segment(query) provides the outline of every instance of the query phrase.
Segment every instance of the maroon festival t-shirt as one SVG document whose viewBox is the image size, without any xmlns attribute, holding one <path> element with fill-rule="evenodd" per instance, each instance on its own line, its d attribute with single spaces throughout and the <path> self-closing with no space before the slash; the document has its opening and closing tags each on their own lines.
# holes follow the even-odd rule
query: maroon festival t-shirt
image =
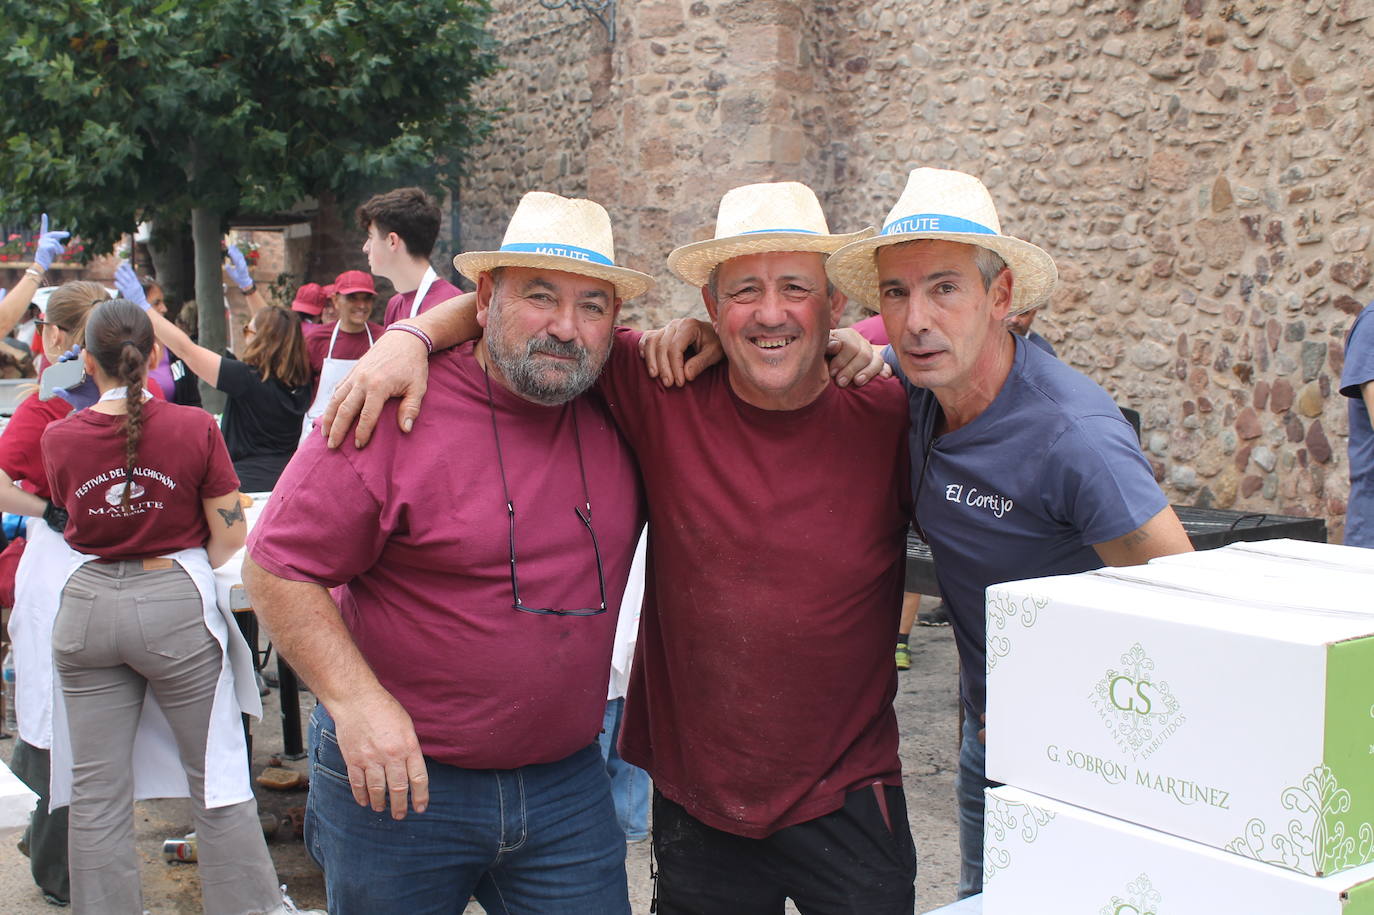
<svg viewBox="0 0 1374 915">
<path fill-rule="evenodd" d="M 197 407 L 181 406 L 154 399 L 144 402 L 144 420 L 128 507 L 121 504 L 125 483 L 125 417 L 81 410 L 49 425 L 42 437 L 42 455 L 54 502 L 70 512 L 65 537 L 74 549 L 106 559 L 138 559 L 165 555 L 182 549 L 204 546 L 210 538 L 202 501 L 223 496 L 239 487 L 222 435 L 211 415 Z"/>
<path fill-rule="evenodd" d="M 440 277 L 432 283 L 419 309 L 419 313 L 424 313 L 436 305 L 462 294 L 462 290 Z M 389 300 L 384 313 L 384 325 L 389 326 L 396 321 L 408 318 L 418 289 L 403 293 L 398 293 Z"/>
<path fill-rule="evenodd" d="M 599 396 L 592 394 L 558 408 L 532 404 L 494 382 L 491 387 L 505 468 L 516 512 L 516 553 L 521 599 L 529 607 L 568 609 L 595 608 L 600 600 L 592 538 L 573 510 L 584 502 L 573 416 L 575 410 L 596 534 L 605 571 L 608 612 L 593 616 L 536 615 L 513 609 L 508 539 L 509 527 L 483 373 L 470 343 L 432 356 L 424 410 L 408 435 L 397 430 L 394 399 L 384 408 L 370 445 L 358 452 L 350 441 L 332 451 L 314 435 L 297 450 L 249 538 L 249 553 L 268 573 L 334 588 L 344 623 L 378 680 L 409 712 L 425 755 L 464 768 L 511 768 L 563 759 L 595 741 L 603 720 L 616 618 L 643 516 L 637 469 Z"/>
<path fill-rule="evenodd" d="M 901 785 L 892 643 L 899 622 L 909 513 L 908 408 L 905 393 L 893 379 L 880 379 L 858 388 L 827 387 L 816 401 L 797 411 L 767 411 L 749 405 L 733 394 L 723 362 L 684 388 L 665 389 L 645 373 L 634 332 L 622 330 L 599 384 L 640 464 L 650 511 L 649 565 L 642 621 L 625 709 L 621 750 L 624 759 L 649 771 L 658 790 L 707 825 L 754 839 L 837 810 L 847 792 L 874 782 Z"/>
</svg>

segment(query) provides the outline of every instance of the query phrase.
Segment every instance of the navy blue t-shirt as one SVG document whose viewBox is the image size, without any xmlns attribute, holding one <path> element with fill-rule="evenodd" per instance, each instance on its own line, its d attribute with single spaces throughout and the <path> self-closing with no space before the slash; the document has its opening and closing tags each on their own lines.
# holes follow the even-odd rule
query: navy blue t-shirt
<svg viewBox="0 0 1374 915">
<path fill-rule="evenodd" d="M 1371 303 L 1357 318 L 1348 336 L 1345 351 L 1345 362 L 1340 382 L 1340 392 L 1348 398 L 1348 421 L 1349 429 L 1348 454 L 1350 486 L 1344 544 L 1374 548 L 1374 431 L 1371 427 L 1371 416 L 1362 397 L 1361 385 L 1374 380 L 1374 307 Z"/>
<path fill-rule="evenodd" d="M 949 608 L 961 661 L 961 695 L 974 720 L 985 711 L 985 591 L 990 584 L 1095 569 L 1103 565 L 1092 545 L 1118 538 L 1138 528 L 1168 505 L 1131 427 L 1109 395 L 1093 381 L 1038 347 L 1017 337 L 1013 366 L 997 398 L 972 423 L 942 436 L 933 435 L 942 412 L 932 392 L 908 383 L 890 346 L 884 354 L 907 390 L 911 412 L 910 452 L 915 516 L 934 556 L 941 592 Z"/>
</svg>

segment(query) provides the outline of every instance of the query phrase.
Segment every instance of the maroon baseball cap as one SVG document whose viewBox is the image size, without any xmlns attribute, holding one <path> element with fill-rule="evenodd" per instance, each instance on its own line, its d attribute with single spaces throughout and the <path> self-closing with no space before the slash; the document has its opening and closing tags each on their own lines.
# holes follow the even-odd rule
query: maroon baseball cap
<svg viewBox="0 0 1374 915">
<path fill-rule="evenodd" d="M 307 283 L 299 288 L 291 304 L 291 310 L 318 317 L 323 311 L 326 297 L 323 288 L 317 283 Z"/>
<path fill-rule="evenodd" d="M 366 293 L 375 295 L 376 291 L 373 279 L 369 273 L 358 270 L 350 270 L 339 274 L 335 281 L 335 294 L 346 295 L 356 293 Z"/>
</svg>

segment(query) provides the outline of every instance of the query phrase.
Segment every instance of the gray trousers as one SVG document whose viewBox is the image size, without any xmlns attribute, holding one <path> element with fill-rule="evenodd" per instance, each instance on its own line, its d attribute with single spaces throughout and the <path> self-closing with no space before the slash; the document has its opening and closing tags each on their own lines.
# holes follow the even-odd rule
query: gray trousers
<svg viewBox="0 0 1374 915">
<path fill-rule="evenodd" d="M 90 563 L 75 572 L 64 589 L 53 633 L 54 658 L 65 702 L 73 754 L 73 778 L 69 825 L 69 853 L 72 903 L 76 912 L 140 915 L 144 911 L 134 842 L 132 748 L 148 684 L 171 725 L 192 795 L 204 911 L 208 915 L 254 915 L 279 908 L 282 899 L 258 819 L 256 801 L 209 809 L 204 806 L 204 764 L 211 709 L 224 657 L 220 646 L 204 624 L 201 596 L 189 575 L 180 567 L 145 569 L 143 562 Z"/>
</svg>

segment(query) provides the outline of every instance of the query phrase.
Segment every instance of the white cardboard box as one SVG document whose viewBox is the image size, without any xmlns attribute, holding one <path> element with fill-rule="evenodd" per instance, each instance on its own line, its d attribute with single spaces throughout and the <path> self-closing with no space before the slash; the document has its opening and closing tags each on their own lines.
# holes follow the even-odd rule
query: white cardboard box
<svg viewBox="0 0 1374 915">
<path fill-rule="evenodd" d="M 1251 858 L 1319 877 L 1374 862 L 1374 575 L 1248 556 L 1222 549 L 1176 562 L 1011 583 L 988 588 L 988 778 Z"/>
<path fill-rule="evenodd" d="M 982 915 L 983 911 L 980 895 L 967 898 L 955 903 L 931 911 L 926 915 Z M 1021 909 L 1021 915 L 1028 915 L 1027 910 Z"/>
<path fill-rule="evenodd" d="M 1374 864 L 1333 877 L 1315 878 L 1263 864 L 1010 787 L 990 789 L 986 795 L 983 915 L 1021 915 L 1052 912 L 1056 915 L 1371 915 L 1374 911 Z"/>
</svg>

